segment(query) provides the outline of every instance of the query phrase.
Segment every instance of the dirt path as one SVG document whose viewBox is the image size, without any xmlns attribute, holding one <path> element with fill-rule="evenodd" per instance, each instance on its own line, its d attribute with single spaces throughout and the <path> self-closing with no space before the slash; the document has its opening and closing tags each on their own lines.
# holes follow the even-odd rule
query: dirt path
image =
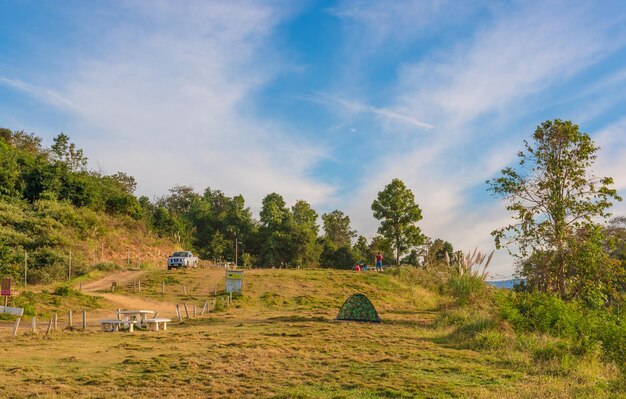
<svg viewBox="0 0 626 399">
<path fill-rule="evenodd" d="M 113 282 L 117 282 L 119 286 L 133 279 L 138 279 L 141 275 L 145 274 L 145 271 L 119 271 L 108 275 L 98 280 L 93 281 L 89 282 L 83 284 L 82 289 L 83 291 L 88 292 L 108 290 L 110 289 Z"/>
<path fill-rule="evenodd" d="M 144 271 L 119 271 L 94 281 L 84 283 L 81 290 L 84 294 L 103 297 L 111 303 L 111 308 L 139 309 L 158 311 L 160 316 L 172 316 L 176 314 L 175 308 L 175 304 L 168 302 L 160 301 L 140 296 L 125 295 L 108 292 L 102 292 L 110 290 L 112 282 L 116 282 L 120 286 L 134 279 L 138 279 L 147 272 Z M 110 308 L 102 311 L 110 312 Z"/>
</svg>

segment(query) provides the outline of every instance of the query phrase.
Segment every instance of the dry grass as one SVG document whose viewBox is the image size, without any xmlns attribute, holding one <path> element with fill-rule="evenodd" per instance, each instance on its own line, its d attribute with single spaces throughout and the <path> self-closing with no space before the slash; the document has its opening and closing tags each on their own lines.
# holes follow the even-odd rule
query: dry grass
<svg viewBox="0 0 626 399">
<path fill-rule="evenodd" d="M 246 397 L 269 398 L 372 398 L 419 397 L 531 398 L 607 397 L 609 383 L 603 367 L 568 376 L 546 375 L 523 358 L 523 354 L 482 352 L 459 348 L 447 339 L 450 330 L 434 324 L 441 298 L 423 289 L 407 285 L 385 274 L 316 270 L 245 271 L 245 295 L 223 312 L 173 325 L 168 332 L 102 333 L 94 331 L 56 333 L 46 338 L 23 333 L 14 341 L 2 335 L 0 371 L 3 397 L 130 397 L 231 398 Z M 145 289 L 140 293 L 126 292 L 135 297 L 154 298 L 175 303 L 182 300 L 202 302 L 223 278 L 223 271 L 200 269 L 168 273 L 179 281 L 163 297 L 156 288 L 168 274 L 164 271 L 145 274 Z M 344 299 L 354 292 L 362 292 L 369 296 L 384 320 L 382 324 L 332 322 Z M 183 283 L 188 286 L 188 296 L 173 289 Z"/>
</svg>

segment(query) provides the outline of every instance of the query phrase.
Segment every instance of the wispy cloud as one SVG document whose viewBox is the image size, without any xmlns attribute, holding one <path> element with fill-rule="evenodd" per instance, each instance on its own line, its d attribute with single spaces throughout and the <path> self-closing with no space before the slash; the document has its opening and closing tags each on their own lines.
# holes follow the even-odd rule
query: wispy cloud
<svg viewBox="0 0 626 399">
<path fill-rule="evenodd" d="M 422 121 L 409 114 L 400 113 L 385 107 L 377 107 L 360 102 L 348 100 L 327 94 L 299 96 L 297 98 L 321 104 L 332 109 L 339 107 L 341 111 L 346 111 L 350 114 L 354 114 L 365 113 L 373 115 L 384 122 L 391 122 L 404 124 L 424 129 L 433 129 L 434 125 Z"/>
<path fill-rule="evenodd" d="M 139 183 L 139 192 L 150 196 L 161 195 L 170 187 L 179 184 L 192 185 L 199 191 L 209 186 L 221 189 L 230 194 L 244 193 L 254 207 L 266 193 L 278 191 L 289 201 L 304 198 L 314 204 L 325 203 L 334 193 L 333 187 L 314 178 L 309 171 L 324 157 L 324 149 L 317 143 L 311 143 L 276 123 L 246 113 L 245 104 L 255 92 L 281 72 L 280 56 L 272 46 L 271 37 L 276 26 L 290 16 L 291 8 L 287 4 L 259 3 L 243 1 L 216 2 L 188 1 L 183 8 L 177 2 L 159 1 L 148 4 L 141 2 L 127 2 L 107 7 L 107 13 L 88 13 L 82 22 L 86 31 L 91 23 L 90 18 L 111 18 L 110 27 L 93 45 L 93 51 L 82 51 L 69 79 L 58 82 L 59 94 L 21 82 L 4 79 L 0 82 L 33 95 L 43 101 L 70 107 L 72 124 L 66 131 L 80 145 L 87 148 L 94 166 L 109 172 L 123 170 L 135 176 Z M 116 20 L 119 14 L 126 15 L 122 21 Z"/>
<path fill-rule="evenodd" d="M 56 107 L 67 109 L 74 109 L 76 106 L 71 101 L 55 91 L 48 89 L 31 85 L 19 79 L 17 79 L 0 76 L 0 84 L 5 86 L 25 93 L 43 102 Z"/>
<path fill-rule="evenodd" d="M 520 2 L 504 10 L 493 9 L 491 18 L 467 38 L 461 39 L 448 49 L 440 49 L 416 62 L 404 65 L 400 71 L 394 98 L 386 108 L 403 115 L 418 112 L 438 122 L 429 141 L 395 155 L 391 161 L 382 160 L 370 169 L 361 186 L 361 197 L 371 198 L 394 177 L 400 177 L 412 188 L 424 212 L 423 228 L 427 233 L 452 240 L 457 245 L 467 249 L 475 246 L 494 247 L 489 233 L 509 219 L 503 209 L 479 204 L 468 197 L 468 190 L 486 188 L 484 181 L 513 160 L 517 149 L 539 121 L 519 123 L 524 113 L 518 109 L 537 107 L 534 97 L 537 93 L 547 93 L 591 66 L 603 61 L 626 43 L 626 31 L 623 24 L 625 13 L 608 15 L 590 3 L 572 7 L 559 3 Z M 355 204 L 350 211 L 363 221 L 371 213 L 367 204 Z M 496 270 L 510 270 L 512 261 L 500 254 Z M 375 25 L 375 13 L 368 13 L 364 24 Z M 394 18 L 384 15 L 381 25 Z M 372 230 L 376 222 L 368 222 L 367 230 Z"/>
</svg>

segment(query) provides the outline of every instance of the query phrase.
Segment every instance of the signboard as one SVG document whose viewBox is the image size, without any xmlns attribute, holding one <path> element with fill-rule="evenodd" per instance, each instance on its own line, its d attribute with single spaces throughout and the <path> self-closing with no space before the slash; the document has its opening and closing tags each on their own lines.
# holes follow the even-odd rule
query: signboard
<svg viewBox="0 0 626 399">
<path fill-rule="evenodd" d="M 4 306 L 0 306 L 0 313 L 4 313 L 14 315 L 19 317 L 23 316 L 24 310 L 23 308 L 19 308 Z"/>
<path fill-rule="evenodd" d="M 226 270 L 226 292 L 228 293 L 232 292 L 237 293 L 242 291 L 243 270 Z"/>
<path fill-rule="evenodd" d="M 1 288 L 1 293 L 0 291 L 1 296 L 10 296 L 11 294 L 11 279 L 7 277 L 3 278 L 2 277 Z"/>
</svg>

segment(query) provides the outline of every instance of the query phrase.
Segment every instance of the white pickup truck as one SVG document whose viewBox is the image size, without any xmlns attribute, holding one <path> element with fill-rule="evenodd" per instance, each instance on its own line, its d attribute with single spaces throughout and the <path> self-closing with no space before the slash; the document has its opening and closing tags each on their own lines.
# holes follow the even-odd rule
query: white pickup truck
<svg viewBox="0 0 626 399">
<path fill-rule="evenodd" d="M 181 251 L 179 252 L 175 252 L 168 258 L 167 267 L 169 271 L 174 268 L 185 267 L 183 268 L 193 267 L 195 268 L 197 266 L 198 258 L 193 256 L 192 252 L 188 251 Z"/>
</svg>

